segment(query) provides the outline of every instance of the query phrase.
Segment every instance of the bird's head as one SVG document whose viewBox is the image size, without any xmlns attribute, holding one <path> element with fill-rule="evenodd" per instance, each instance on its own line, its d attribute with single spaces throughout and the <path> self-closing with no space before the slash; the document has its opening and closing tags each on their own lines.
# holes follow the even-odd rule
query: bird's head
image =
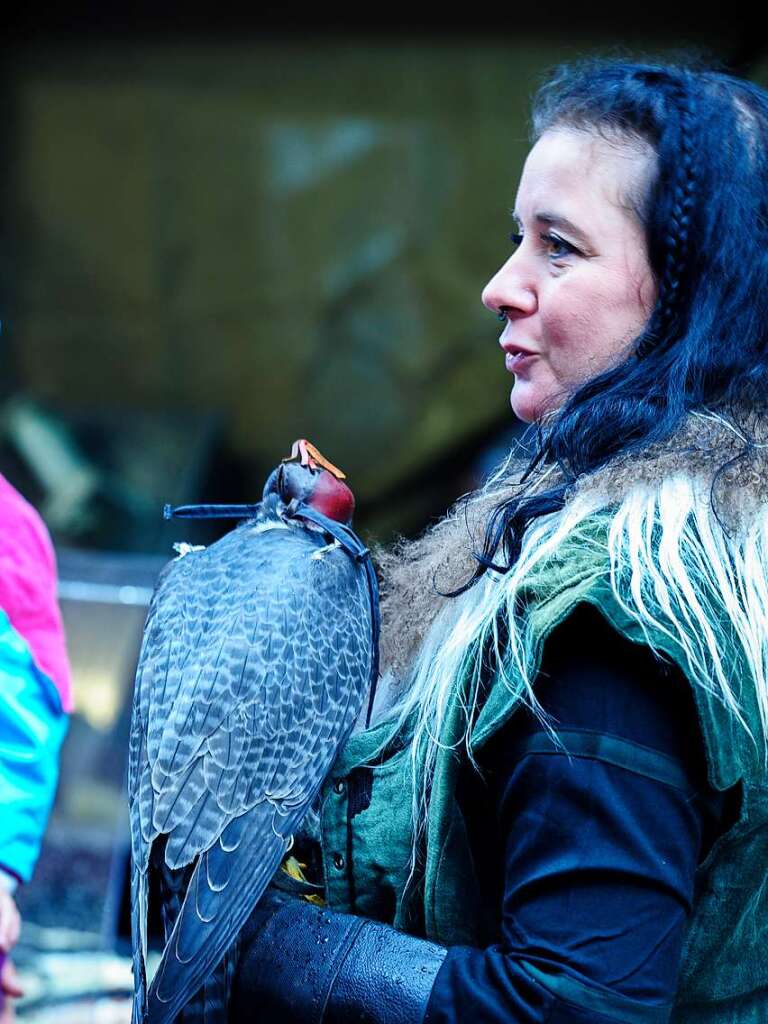
<svg viewBox="0 0 768 1024">
<path fill-rule="evenodd" d="M 345 474 L 323 457 L 319 451 L 307 440 L 301 439 L 294 442 L 291 454 L 270 475 L 266 482 L 263 493 L 264 500 L 271 494 L 276 494 L 285 505 L 295 499 L 309 505 L 329 518 L 347 525 L 351 525 L 355 504 L 354 497 L 349 487 L 343 482 Z"/>
</svg>

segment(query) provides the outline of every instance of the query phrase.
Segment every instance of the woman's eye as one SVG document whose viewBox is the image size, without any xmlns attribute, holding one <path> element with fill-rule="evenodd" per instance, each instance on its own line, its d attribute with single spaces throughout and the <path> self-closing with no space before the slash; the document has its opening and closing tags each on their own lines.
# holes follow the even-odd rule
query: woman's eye
<svg viewBox="0 0 768 1024">
<path fill-rule="evenodd" d="M 541 240 L 546 243 L 550 256 L 554 258 L 562 258 L 566 256 L 579 253 L 575 246 L 556 235 L 551 233 L 542 233 L 540 236 Z"/>
<path fill-rule="evenodd" d="M 556 235 L 550 232 L 540 233 L 539 237 L 544 244 L 547 251 L 547 255 L 553 259 L 560 259 L 575 254 L 579 254 L 579 250 L 575 246 Z M 509 236 L 510 241 L 517 247 L 521 245 L 524 237 L 522 233 L 513 232 Z"/>
</svg>

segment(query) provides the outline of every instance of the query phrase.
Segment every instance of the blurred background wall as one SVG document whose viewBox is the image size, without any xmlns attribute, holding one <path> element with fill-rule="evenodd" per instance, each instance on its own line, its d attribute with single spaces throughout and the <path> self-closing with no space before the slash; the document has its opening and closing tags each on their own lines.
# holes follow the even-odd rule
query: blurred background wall
<svg viewBox="0 0 768 1024">
<path fill-rule="evenodd" d="M 613 22 L 588 11 L 509 13 L 504 21 L 470 22 L 468 10 L 438 24 L 403 15 L 379 26 L 264 10 L 216 24 L 182 13 L 131 16 L 96 8 L 76 19 L 27 10 L 3 33 L 0 307 L 0 470 L 42 511 L 57 544 L 78 707 L 64 752 L 60 796 L 37 878 L 20 899 L 28 922 L 90 933 L 90 963 L 100 928 L 115 934 L 107 877 L 119 869 L 128 703 L 141 628 L 154 577 L 177 539 L 210 541 L 214 527 L 162 523 L 163 502 L 256 500 L 268 470 L 304 435 L 347 472 L 358 499 L 358 527 L 365 537 L 386 541 L 397 531 L 414 534 L 486 473 L 516 435 L 495 318 L 479 304 L 481 288 L 509 252 L 510 210 L 527 145 L 530 94 L 553 64 L 597 52 L 670 55 L 681 49 L 701 51 L 734 72 L 768 83 L 768 47 L 755 21 L 730 6 L 727 13 L 698 13 L 696 20 L 615 12 Z M 41 1014 L 51 980 L 40 984 L 26 1014 Z M 44 974 L 38 947 L 30 970 Z"/>
<path fill-rule="evenodd" d="M 623 46 L 634 52 L 668 53 L 682 45 L 702 50 L 744 73 L 757 73 L 762 55 L 745 25 L 732 18 L 686 25 L 649 22 L 642 34 L 584 18 L 499 28 L 355 32 L 353 27 L 245 23 L 215 32 L 202 22 L 178 28 L 157 18 L 131 27 L 103 20 L 75 28 L 27 26 L 6 55 L 3 104 L 6 115 L 2 202 L 3 391 L 19 399 L 4 416 L 5 432 L 30 478 L 26 483 L 61 541 L 115 550 L 168 551 L 157 512 L 163 500 L 258 497 L 265 474 L 297 436 L 307 436 L 348 472 L 361 506 L 358 526 L 385 539 L 395 528 L 413 532 L 470 483 L 472 459 L 512 422 L 495 321 L 479 302 L 481 287 L 509 252 L 510 209 L 527 146 L 528 98 L 548 68 L 559 61 Z"/>
</svg>

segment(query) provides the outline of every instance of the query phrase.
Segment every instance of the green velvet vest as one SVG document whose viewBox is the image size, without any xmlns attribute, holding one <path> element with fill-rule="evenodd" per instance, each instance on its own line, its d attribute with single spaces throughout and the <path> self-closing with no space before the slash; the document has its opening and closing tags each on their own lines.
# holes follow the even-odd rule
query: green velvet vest
<svg viewBox="0 0 768 1024">
<path fill-rule="evenodd" d="M 675 1006 L 647 1011 L 632 1000 L 617 998 L 606 1002 L 585 988 L 531 969 L 539 981 L 586 1008 L 609 1010 L 616 1019 L 651 1024 L 755 1024 L 768 1022 L 768 883 L 768 781 L 762 755 L 760 723 L 754 689 L 738 683 L 748 677 L 740 664 L 737 643 L 722 655 L 731 658 L 727 672 L 757 743 L 753 742 L 722 701 L 694 682 L 684 653 L 663 629 L 649 629 L 654 646 L 680 665 L 692 683 L 706 750 L 710 784 L 721 792 L 738 786 L 741 810 L 737 821 L 714 845 L 697 872 L 693 912 L 688 925 Z M 481 944 L 483 908 L 466 828 L 454 794 L 465 754 L 462 743 L 450 748 L 463 729 L 461 680 L 447 720 L 431 793 L 430 815 L 419 885 L 408 887 L 411 847 L 411 754 L 407 747 L 375 759 L 368 806 L 359 811 L 359 768 L 372 760 L 384 735 L 385 724 L 352 736 L 341 753 L 323 795 L 321 834 L 327 902 L 334 908 L 375 918 L 446 945 Z M 647 643 L 637 622 L 626 614 L 613 593 L 599 545 L 583 544 L 583 536 L 561 546 L 556 557 L 529 581 L 530 637 L 536 667 L 548 634 L 581 602 L 591 602 L 622 635 L 637 643 Z M 471 729 L 476 753 L 520 707 L 506 684 L 496 678 Z M 605 529 L 605 520 L 597 518 L 595 530 Z"/>
</svg>

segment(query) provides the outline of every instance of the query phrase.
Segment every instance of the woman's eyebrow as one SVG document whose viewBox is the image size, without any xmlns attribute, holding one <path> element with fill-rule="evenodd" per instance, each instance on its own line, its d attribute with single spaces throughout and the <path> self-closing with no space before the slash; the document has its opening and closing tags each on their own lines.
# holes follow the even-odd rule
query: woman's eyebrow
<svg viewBox="0 0 768 1024">
<path fill-rule="evenodd" d="M 545 224 L 548 226 L 558 228 L 573 236 L 581 242 L 587 247 L 591 245 L 591 241 L 587 235 L 571 221 L 566 217 L 556 213 L 545 211 L 534 213 L 534 220 L 539 223 Z M 520 226 L 522 222 L 517 212 L 512 211 L 511 215 Z"/>
</svg>

